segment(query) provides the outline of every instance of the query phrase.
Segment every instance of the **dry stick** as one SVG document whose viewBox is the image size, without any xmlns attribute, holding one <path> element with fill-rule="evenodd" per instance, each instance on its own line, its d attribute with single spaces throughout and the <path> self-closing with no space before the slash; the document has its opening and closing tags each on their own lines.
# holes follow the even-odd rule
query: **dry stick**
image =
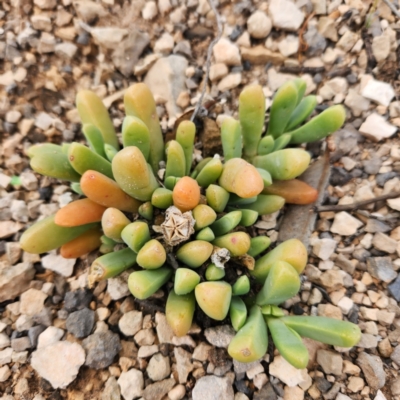
<svg viewBox="0 0 400 400">
<path fill-rule="evenodd" d="M 381 196 L 375 197 L 375 198 L 350 204 L 338 205 L 329 205 L 325 206 L 315 207 L 315 211 L 317 212 L 336 211 L 334 212 L 345 211 L 353 211 L 361 207 L 377 202 L 395 198 L 400 197 L 400 192 L 393 192 Z"/>
<path fill-rule="evenodd" d="M 208 48 L 207 54 L 206 67 L 206 74 L 203 87 L 202 92 L 195 109 L 191 117 L 191 121 L 193 122 L 197 115 L 202 105 L 203 99 L 205 94 L 208 81 L 209 77 L 210 66 L 211 62 L 212 50 L 215 44 L 219 41 L 222 36 L 223 31 L 222 30 L 222 23 L 221 18 L 215 5 L 213 0 L 209 0 L 209 3 L 215 15 L 217 23 L 217 27 L 218 33 L 214 40 L 213 39 Z"/>
<path fill-rule="evenodd" d="M 390 0 L 384 0 L 384 1 L 395 15 L 400 18 L 400 14 L 399 10 L 396 9 L 396 8 Z"/>
</svg>

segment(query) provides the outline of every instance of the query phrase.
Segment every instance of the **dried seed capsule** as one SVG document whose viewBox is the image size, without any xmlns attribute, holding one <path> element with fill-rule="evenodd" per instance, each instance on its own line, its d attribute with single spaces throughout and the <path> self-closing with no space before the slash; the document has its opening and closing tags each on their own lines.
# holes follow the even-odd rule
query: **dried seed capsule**
<svg viewBox="0 0 400 400">
<path fill-rule="evenodd" d="M 275 305 L 280 304 L 296 295 L 299 291 L 301 282 L 297 271 L 288 263 L 284 261 L 277 261 L 272 265 L 264 284 L 256 299 L 257 304 L 261 306 L 266 304 Z"/>
<path fill-rule="evenodd" d="M 303 271 L 307 263 L 307 251 L 302 242 L 297 239 L 291 239 L 282 243 L 268 253 L 257 260 L 254 270 L 251 273 L 259 283 L 264 283 L 265 280 L 273 264 L 277 261 L 285 261 L 294 267 L 299 274 Z"/>
<path fill-rule="evenodd" d="M 191 169 L 194 144 L 195 135 L 196 133 L 196 129 L 195 124 L 191 121 L 182 121 L 178 126 L 176 133 L 176 140 L 182 147 L 184 152 L 186 165 L 185 175 L 189 175 Z"/>
<path fill-rule="evenodd" d="M 54 220 L 57 225 L 67 227 L 71 227 L 83 225 L 90 223 L 97 222 L 101 222 L 102 216 L 106 209 L 106 207 L 98 204 L 87 198 L 74 201 L 68 204 L 62 208 L 55 214 L 55 218 Z"/>
<path fill-rule="evenodd" d="M 93 287 L 94 283 L 117 276 L 129 268 L 133 266 L 136 262 L 136 254 L 128 248 L 106 254 L 96 259 L 91 265 L 89 274 L 88 279 L 89 287 Z"/>
<path fill-rule="evenodd" d="M 195 207 L 192 211 L 193 217 L 194 218 L 196 222 L 194 228 L 196 231 L 204 228 L 210 225 L 215 221 L 217 216 L 215 212 L 212 208 L 208 206 L 203 204 L 199 204 L 199 205 Z"/>
<path fill-rule="evenodd" d="M 292 113 L 285 128 L 285 132 L 291 131 L 294 129 L 309 117 L 314 110 L 317 104 L 317 99 L 315 95 L 310 95 L 303 98 Z"/>
<path fill-rule="evenodd" d="M 98 128 L 101 132 L 104 142 L 112 146 L 117 149 L 119 148 L 119 143 L 115 131 L 114 126 L 110 118 L 107 110 L 99 96 L 88 90 L 82 90 L 77 93 L 76 100 L 76 104 L 81 120 L 83 124 L 91 124 Z"/>
<path fill-rule="evenodd" d="M 183 295 L 193 291 L 195 287 L 199 284 L 200 280 L 200 276 L 194 271 L 190 269 L 186 268 L 178 268 L 175 274 L 174 285 L 174 289 L 175 293 L 179 295 Z"/>
<path fill-rule="evenodd" d="M 256 167 L 267 170 L 271 175 L 273 179 L 280 180 L 288 180 L 293 179 L 302 174 L 308 167 L 311 158 L 309 153 L 301 149 L 289 148 L 291 149 L 283 149 L 264 156 L 259 156 L 255 157 L 253 162 Z"/>
<path fill-rule="evenodd" d="M 280 319 L 287 326 L 296 331 L 300 336 L 309 338 L 324 343 L 335 346 L 348 348 L 356 345 L 359 341 L 361 337 L 361 333 L 360 328 L 356 325 L 347 321 L 341 321 L 333 318 L 309 316 L 287 316 Z"/>
<path fill-rule="evenodd" d="M 169 268 L 164 266 L 155 270 L 150 270 L 136 271 L 130 274 L 128 281 L 128 287 L 133 296 L 141 300 L 148 298 L 152 295 L 159 289 L 169 280 L 172 275 L 172 270 Z"/>
<path fill-rule="evenodd" d="M 246 363 L 256 361 L 265 355 L 268 347 L 268 335 L 267 328 L 260 310 L 258 306 L 253 306 L 250 310 L 249 316 L 246 322 L 231 341 L 228 347 L 228 352 L 231 357 L 240 362 Z"/>
<path fill-rule="evenodd" d="M 247 310 L 246 306 L 244 302 L 241 298 L 237 296 L 233 296 L 231 300 L 230 308 L 229 313 L 230 311 L 230 317 L 232 325 L 235 330 L 236 331 L 238 331 L 242 328 L 246 321 L 247 317 Z"/>
<path fill-rule="evenodd" d="M 130 248 L 137 254 L 147 241 L 151 240 L 149 228 L 146 222 L 139 221 L 135 221 L 135 222 L 127 224 L 121 233 L 121 237 L 125 244 Z"/>
<path fill-rule="evenodd" d="M 197 233 L 196 238 L 198 240 L 203 240 L 208 242 L 212 242 L 215 238 L 215 236 L 212 230 L 208 227 L 204 228 Z"/>
<path fill-rule="evenodd" d="M 124 147 L 135 146 L 140 149 L 146 161 L 149 159 L 150 149 L 151 145 L 150 140 L 150 136 L 148 128 L 145 123 L 138 118 L 133 116 L 126 116 L 123 122 L 122 127 L 122 141 Z"/>
<path fill-rule="evenodd" d="M 258 237 L 251 238 L 251 244 L 248 253 L 250 256 L 255 257 L 262 253 L 262 252 L 268 248 L 271 243 L 271 240 L 266 236 L 256 236 Z"/>
<path fill-rule="evenodd" d="M 153 207 L 150 201 L 144 203 L 139 207 L 138 211 L 139 215 L 146 219 L 151 221 L 153 218 Z"/>
<path fill-rule="evenodd" d="M 102 234 L 101 230 L 97 227 L 84 233 L 78 237 L 69 242 L 62 245 L 60 249 L 60 255 L 65 258 L 74 259 L 84 255 L 100 247 L 101 243 L 100 239 Z"/>
<path fill-rule="evenodd" d="M 54 145 L 49 143 L 32 146 L 28 152 L 29 158 L 31 156 L 30 165 L 33 170 L 43 175 L 63 180 L 78 182 L 80 178 L 80 174 L 74 170 L 69 162 L 68 157 L 62 150 L 61 146 Z"/>
<path fill-rule="evenodd" d="M 186 164 L 184 151 L 181 145 L 175 140 L 172 140 L 166 144 L 166 167 L 165 176 L 167 177 L 171 176 L 178 177 L 184 177 L 186 170 Z"/>
<path fill-rule="evenodd" d="M 141 202 L 131 197 L 122 190 L 115 181 L 96 171 L 88 170 L 82 176 L 80 182 L 83 193 L 91 200 L 106 207 L 113 207 L 123 211 L 135 213 L 137 212 Z"/>
<path fill-rule="evenodd" d="M 240 211 L 232 211 L 222 217 L 209 226 L 214 233 L 216 237 L 221 236 L 229 232 L 235 228 L 239 223 L 241 220 L 242 216 L 242 212 Z"/>
<path fill-rule="evenodd" d="M 143 83 L 138 83 L 129 87 L 126 91 L 124 97 L 124 101 L 125 111 L 127 116 L 133 116 L 138 118 L 145 123 L 149 131 L 151 147 L 150 148 L 149 162 L 154 173 L 157 173 L 159 167 L 159 163 L 164 157 L 164 142 L 156 109 L 156 105 L 152 94 L 148 87 Z"/>
<path fill-rule="evenodd" d="M 172 195 L 172 191 L 168 189 L 164 188 L 157 188 L 153 193 L 151 199 L 151 204 L 155 207 L 162 209 L 166 209 L 172 205 L 173 204 Z"/>
<path fill-rule="evenodd" d="M 257 147 L 261 137 L 264 126 L 265 118 L 265 97 L 261 85 L 253 85 L 245 88 L 241 93 L 239 99 L 239 118 L 242 130 L 243 142 L 243 152 L 245 157 L 251 157 L 257 154 Z"/>
<path fill-rule="evenodd" d="M 74 142 L 69 146 L 68 153 L 68 159 L 73 168 L 80 174 L 84 174 L 87 170 L 94 170 L 99 172 L 103 174 L 112 179 L 113 175 L 111 167 L 111 163 L 98 154 L 94 152 L 87 147 L 79 143 Z"/>
<path fill-rule="evenodd" d="M 82 127 L 82 132 L 84 135 L 89 145 L 90 149 L 98 154 L 104 158 L 106 157 L 106 155 L 104 149 L 104 142 L 101 131 L 95 126 L 91 124 L 84 124 Z"/>
<path fill-rule="evenodd" d="M 212 242 L 214 246 L 225 248 L 230 252 L 233 257 L 241 256 L 247 253 L 250 247 L 250 237 L 247 233 L 243 232 L 233 232 L 217 238 Z"/>
<path fill-rule="evenodd" d="M 195 297 L 193 293 L 182 295 L 178 295 L 171 289 L 167 300 L 165 313 L 167 321 L 173 332 L 175 336 L 181 337 L 187 334 L 191 327 L 194 313 L 195 309 Z"/>
<path fill-rule="evenodd" d="M 220 176 L 223 168 L 221 160 L 218 158 L 213 158 L 199 173 L 196 178 L 196 179 L 200 187 L 207 188 L 211 184 L 215 183 Z"/>
<path fill-rule="evenodd" d="M 57 225 L 54 221 L 55 215 L 46 218 L 34 224 L 23 233 L 20 239 L 20 246 L 24 251 L 35 254 L 39 254 L 51 251 L 69 242 L 78 237 L 87 231 L 99 225 L 97 224 L 89 224 L 70 228 Z"/>
<path fill-rule="evenodd" d="M 259 194 L 263 190 L 264 186 L 263 180 L 256 168 L 244 160 L 237 157 L 226 162 L 219 180 L 219 185 L 229 192 L 234 193 L 243 198 L 250 198 Z"/>
<path fill-rule="evenodd" d="M 288 120 L 295 109 L 298 103 L 298 92 L 297 85 L 292 81 L 288 81 L 281 86 L 275 94 L 270 110 L 270 115 L 267 134 L 273 136 L 276 140 L 283 132 Z"/>
<path fill-rule="evenodd" d="M 231 117 L 226 117 L 222 123 L 221 128 L 221 139 L 223 150 L 224 157 L 225 161 L 234 158 L 241 158 L 242 154 L 242 142 L 241 127 L 239 121 L 238 121 Z"/>
<path fill-rule="evenodd" d="M 135 198 L 142 201 L 149 201 L 154 191 L 159 185 L 150 167 L 147 163 L 142 153 L 139 148 L 132 146 L 123 149 L 115 156 L 112 162 L 112 168 L 116 181 L 123 191 Z"/>
<path fill-rule="evenodd" d="M 165 263 L 166 259 L 166 252 L 164 248 L 160 242 L 156 239 L 152 239 L 143 245 L 139 251 L 137 255 L 137 262 L 142 268 L 149 269 L 157 269 L 161 267 Z"/>
<path fill-rule="evenodd" d="M 198 268 L 210 257 L 213 250 L 213 245 L 205 241 L 199 240 L 195 240 L 185 244 L 177 251 L 176 256 L 177 259 L 182 262 L 186 265 L 192 268 Z"/>
<path fill-rule="evenodd" d="M 254 210 L 260 215 L 264 215 L 271 214 L 281 209 L 285 203 L 285 199 L 282 197 L 274 195 L 268 195 L 260 194 L 255 202 L 246 206 L 246 209 Z"/>
<path fill-rule="evenodd" d="M 318 197 L 318 191 L 306 183 L 297 179 L 282 181 L 274 181 L 271 186 L 264 187 L 263 194 L 267 194 L 276 195 L 280 196 L 284 198 L 286 203 L 293 204 L 309 204 L 314 202 Z"/>
<path fill-rule="evenodd" d="M 330 107 L 297 129 L 290 132 L 291 136 L 291 143 L 296 144 L 312 142 L 319 140 L 338 130 L 344 123 L 346 116 L 345 108 L 341 105 L 337 105 Z"/>
<path fill-rule="evenodd" d="M 124 228 L 132 222 L 119 210 L 115 208 L 108 208 L 104 213 L 102 217 L 102 228 L 105 235 L 110 238 L 117 242 L 123 242 L 121 235 Z"/>
<path fill-rule="evenodd" d="M 217 265 L 211 263 L 207 268 L 205 272 L 205 277 L 207 281 L 217 281 L 221 279 L 225 276 L 225 272 L 224 268 L 220 268 L 216 266 Z"/>
<path fill-rule="evenodd" d="M 204 282 L 197 285 L 195 291 L 196 300 L 201 309 L 211 318 L 221 321 L 227 316 L 231 299 L 232 289 L 228 283 L 223 281 L 211 281 L 209 282 Z"/>
<path fill-rule="evenodd" d="M 274 343 L 280 354 L 292 365 L 296 368 L 301 369 L 306 368 L 308 363 L 309 357 L 308 350 L 298 333 L 284 324 L 280 318 L 268 317 L 267 316 L 266 321 Z"/>
<path fill-rule="evenodd" d="M 215 211 L 218 212 L 222 212 L 225 208 L 228 202 L 229 198 L 229 192 L 227 191 L 223 188 L 217 185 L 216 185 L 211 184 L 206 190 L 206 197 L 208 205 Z"/>
<path fill-rule="evenodd" d="M 174 206 L 184 212 L 191 210 L 196 207 L 199 203 L 200 199 L 200 188 L 195 180 L 187 176 L 185 176 L 178 181 L 173 190 L 173 202 Z"/>
<path fill-rule="evenodd" d="M 245 275 L 240 276 L 235 283 L 232 288 L 233 290 L 233 295 L 238 296 L 244 295 L 248 293 L 250 290 L 250 282 L 249 278 Z"/>
</svg>

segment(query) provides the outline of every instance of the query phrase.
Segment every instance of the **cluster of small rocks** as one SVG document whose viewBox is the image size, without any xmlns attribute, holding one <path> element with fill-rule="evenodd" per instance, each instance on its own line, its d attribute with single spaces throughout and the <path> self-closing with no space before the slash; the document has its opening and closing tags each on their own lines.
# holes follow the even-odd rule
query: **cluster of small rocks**
<svg viewBox="0 0 400 400">
<path fill-rule="evenodd" d="M 306 339 L 310 354 L 309 369 L 295 370 L 276 351 L 249 365 L 233 361 L 225 351 L 235 331 L 227 325 L 203 329 L 195 324 L 185 338 L 174 337 L 162 312 L 150 312 L 133 301 L 127 287 L 127 273 L 98 285 L 92 293 L 87 287 L 87 268 L 94 255 L 78 260 L 65 260 L 54 252 L 41 256 L 24 253 L 17 242 L 22 231 L 35 220 L 55 213 L 58 209 L 77 198 L 67 186 L 31 172 L 25 150 L 33 143 L 81 140 L 80 125 L 73 99 L 80 88 L 91 88 L 102 98 L 118 128 L 124 118 L 120 100 L 131 81 L 144 81 L 154 93 L 163 131 L 171 130 L 179 116 L 198 102 L 204 81 L 207 46 L 216 33 L 215 16 L 207 0 L 116 1 L 68 0 L 9 1 L 0 3 L 0 57 L 3 67 L 0 78 L 0 399 L 90 399 L 113 400 L 153 399 L 234 400 L 370 399 L 381 400 L 400 399 L 400 274 L 400 197 L 374 203 L 352 210 L 350 205 L 400 190 L 400 142 L 396 136 L 400 121 L 400 104 L 396 88 L 399 20 L 384 1 L 358 0 L 284 0 L 220 2 L 218 8 L 224 25 L 223 36 L 214 47 L 206 100 L 219 97 L 217 124 L 237 111 L 238 93 L 244 85 L 257 82 L 263 86 L 269 107 L 274 91 L 287 80 L 300 76 L 307 81 L 307 93 L 316 94 L 320 111 L 328 104 L 345 104 L 349 122 L 330 139 L 332 169 L 325 203 L 332 206 L 350 206 L 346 211 L 321 211 L 310 240 L 310 256 L 301 293 L 284 304 L 284 308 L 295 314 L 321 315 L 356 322 L 362 330 L 362 341 L 352 349 L 334 348 Z M 276 214 L 258 220 L 256 228 L 276 241 L 280 215 Z M 317 156 L 322 149 L 310 146 L 309 150 Z"/>
</svg>

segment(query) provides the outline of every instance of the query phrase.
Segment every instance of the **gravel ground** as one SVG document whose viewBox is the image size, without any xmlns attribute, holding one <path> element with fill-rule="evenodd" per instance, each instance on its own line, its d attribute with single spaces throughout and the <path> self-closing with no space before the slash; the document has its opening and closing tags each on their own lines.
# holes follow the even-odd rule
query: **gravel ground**
<svg viewBox="0 0 400 400">
<path fill-rule="evenodd" d="M 180 114 L 197 103 L 203 83 L 207 47 L 216 33 L 215 17 L 206 0 L 127 1 L 117 0 L 4 0 L 0 5 L 0 395 L 2 400 L 17 399 L 110 399 L 276 400 L 324 399 L 329 400 L 400 399 L 400 307 L 400 229 L 399 225 L 400 197 L 355 207 L 350 204 L 400 190 L 400 142 L 397 132 L 400 122 L 399 79 L 399 3 L 393 0 L 393 11 L 384 0 L 317 0 L 219 1 L 218 9 L 224 25 L 223 38 L 215 45 L 206 100 L 219 99 L 208 117 L 218 121 L 237 112 L 238 94 L 243 86 L 256 82 L 262 85 L 269 104 L 273 93 L 286 80 L 299 75 L 307 81 L 307 93 L 317 94 L 320 110 L 331 104 L 344 103 L 347 111 L 347 124 L 327 142 L 308 146 L 315 159 L 330 158 L 331 168 L 324 204 L 309 235 L 310 256 L 301 293 L 283 305 L 291 313 L 329 316 L 358 323 L 363 333 L 360 344 L 351 349 L 332 348 L 307 339 L 311 359 L 307 370 L 295 370 L 272 348 L 262 360 L 247 365 L 232 361 L 225 350 L 233 333 L 229 325 L 208 325 L 199 317 L 187 336 L 174 338 L 163 315 L 162 291 L 148 302 L 135 302 L 127 290 L 126 274 L 98 285 L 92 292 L 87 287 L 87 269 L 96 254 L 77 260 L 64 260 L 55 253 L 38 256 L 22 252 L 17 241 L 23 231 L 37 219 L 51 214 L 77 197 L 67 186 L 31 172 L 25 151 L 32 143 L 83 140 L 74 101 L 78 89 L 89 88 L 102 97 L 117 127 L 123 122 L 123 91 L 133 82 L 144 81 L 153 89 L 164 133 L 170 132 Z M 256 228 L 276 241 L 284 235 L 285 217 L 300 221 L 305 209 L 287 207 L 280 213 L 258 221 Z M 209 137 L 216 123 L 205 119 L 204 151 L 214 151 Z"/>
</svg>

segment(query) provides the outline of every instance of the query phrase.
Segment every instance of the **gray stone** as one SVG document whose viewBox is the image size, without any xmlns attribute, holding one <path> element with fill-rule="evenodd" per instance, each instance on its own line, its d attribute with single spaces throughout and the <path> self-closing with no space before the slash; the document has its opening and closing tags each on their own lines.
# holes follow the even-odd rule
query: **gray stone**
<svg viewBox="0 0 400 400">
<path fill-rule="evenodd" d="M 97 27 L 91 29 L 90 32 L 92 36 L 97 44 L 106 48 L 112 50 L 116 49 L 121 43 L 125 37 L 129 34 L 129 30 L 115 27 Z"/>
<path fill-rule="evenodd" d="M 229 325 L 223 325 L 211 328 L 207 328 L 204 333 L 206 338 L 208 342 L 214 346 L 219 347 L 227 348 L 229 345 L 232 339 L 235 335 L 234 329 Z"/>
<path fill-rule="evenodd" d="M 215 58 L 216 63 L 222 63 L 229 66 L 235 66 L 241 64 L 241 58 L 238 46 L 230 41 L 229 39 L 225 38 L 221 38 L 215 45 L 213 49 L 213 53 Z"/>
<path fill-rule="evenodd" d="M 170 364 L 169 357 L 164 356 L 160 353 L 156 353 L 158 354 L 153 355 L 150 360 L 146 369 L 148 375 L 151 380 L 156 381 L 160 381 L 166 378 L 171 372 L 170 368 Z"/>
<path fill-rule="evenodd" d="M 395 298 L 397 302 L 400 302 L 400 275 L 397 275 L 397 276 L 396 280 L 389 285 L 388 284 L 388 288 L 393 297 Z"/>
<path fill-rule="evenodd" d="M 396 346 L 394 350 L 390 356 L 391 359 L 399 366 L 400 366 L 400 346 Z"/>
<path fill-rule="evenodd" d="M 78 48 L 75 44 L 68 42 L 63 42 L 65 43 L 60 43 L 55 46 L 55 51 L 56 55 L 60 57 L 68 60 L 72 59 L 75 55 L 78 49 Z"/>
<path fill-rule="evenodd" d="M 395 253 L 396 251 L 397 245 L 397 241 L 393 239 L 381 232 L 377 232 L 373 237 L 372 241 L 372 245 L 377 249 L 384 252 L 391 254 Z"/>
<path fill-rule="evenodd" d="M 118 334 L 112 333 L 110 330 L 105 332 L 101 332 L 95 333 L 83 340 L 82 345 L 86 352 L 86 360 L 85 365 L 91 368 L 98 369 L 106 368 L 113 362 L 114 358 L 118 353 L 121 349 L 120 340 Z"/>
<path fill-rule="evenodd" d="M 120 389 L 116 379 L 114 376 L 110 376 L 107 380 L 103 391 L 101 395 L 100 400 L 120 400 L 121 398 Z"/>
<path fill-rule="evenodd" d="M 132 400 L 142 396 L 143 393 L 144 381 L 142 372 L 133 368 L 125 372 L 122 372 L 118 380 L 118 383 L 120 387 L 122 396 L 126 400 Z"/>
<path fill-rule="evenodd" d="M 393 269 L 392 260 L 388 257 L 374 257 L 376 258 L 368 257 L 367 260 L 367 269 L 370 274 L 374 277 L 384 282 L 388 283 L 395 279 L 397 275 Z"/>
<path fill-rule="evenodd" d="M 266 38 L 269 34 L 272 28 L 272 24 L 270 19 L 263 11 L 257 10 L 248 18 L 247 23 L 247 30 L 251 36 L 257 39 L 261 39 Z"/>
<path fill-rule="evenodd" d="M 293 31 L 297 31 L 303 23 L 304 17 L 303 13 L 301 12 L 293 2 L 286 0 L 272 0 L 269 5 L 269 9 L 268 10 L 274 27 L 285 30 Z"/>
<path fill-rule="evenodd" d="M 146 400 L 156 400 L 163 399 L 164 397 L 176 384 L 175 380 L 172 378 L 168 379 L 166 379 L 162 381 L 147 385 L 142 395 L 143 399 Z"/>
<path fill-rule="evenodd" d="M 360 133 L 371 140 L 377 142 L 388 138 L 395 134 L 398 128 L 396 126 L 392 125 L 382 116 L 374 112 L 368 116 L 359 129 Z"/>
<path fill-rule="evenodd" d="M 342 373 L 343 365 L 343 361 L 341 355 L 331 351 L 321 349 L 317 351 L 317 362 L 323 369 L 326 374 L 330 374 L 339 375 Z"/>
<path fill-rule="evenodd" d="M 24 262 L 16 265 L 1 269 L 0 272 L 0 302 L 11 300 L 15 298 L 28 289 L 29 285 L 35 274 L 35 270 L 30 262 Z"/>
<path fill-rule="evenodd" d="M 40 313 L 43 309 L 45 299 L 49 296 L 43 292 L 39 290 L 31 288 L 22 294 L 20 298 L 20 313 L 30 316 L 33 316 Z"/>
<path fill-rule="evenodd" d="M 354 89 L 350 89 L 345 99 L 345 105 L 350 108 L 354 116 L 357 117 L 361 116 L 363 112 L 368 110 L 370 105 L 370 104 L 369 100 L 362 96 L 357 93 Z"/>
<path fill-rule="evenodd" d="M 73 343 L 66 341 L 61 341 L 37 350 L 32 354 L 31 363 L 32 366 L 40 376 L 50 382 L 54 389 L 67 387 L 76 377 L 80 368 L 85 363 L 85 353 L 82 347 L 77 343 Z"/>
<path fill-rule="evenodd" d="M 127 312 L 123 315 L 119 321 L 118 326 L 122 333 L 126 336 L 131 336 L 135 335 L 138 331 L 142 329 L 143 313 L 135 310 Z"/>
<path fill-rule="evenodd" d="M 87 308 L 84 308 L 80 310 L 72 313 L 68 317 L 66 321 L 66 326 L 67 330 L 71 333 L 77 338 L 83 338 L 89 335 L 93 328 L 95 320 L 95 315 L 94 311 Z"/>
<path fill-rule="evenodd" d="M 224 378 L 213 376 L 206 376 L 199 379 L 196 383 L 193 389 L 192 396 L 192 400 L 218 400 L 222 399 L 227 400 L 234 400 L 234 394 L 232 386 L 228 378 Z"/>
<path fill-rule="evenodd" d="M 48 328 L 38 335 L 37 346 L 39 348 L 43 348 L 60 341 L 64 334 L 64 330 L 61 329 L 54 326 L 49 326 Z"/>
<path fill-rule="evenodd" d="M 253 400 L 277 400 L 278 398 L 277 394 L 275 392 L 273 387 L 271 383 L 267 383 L 262 389 L 257 392 L 254 393 Z"/>
<path fill-rule="evenodd" d="M 114 278 L 111 278 L 107 280 L 107 291 L 112 299 L 113 300 L 119 300 L 126 296 L 130 295 L 130 293 L 127 282 L 129 275 L 130 274 L 125 271 L 120 275 Z"/>
<path fill-rule="evenodd" d="M 54 271 L 61 275 L 66 277 L 70 277 L 73 273 L 73 269 L 76 261 L 76 259 L 67 259 L 59 255 L 53 254 L 48 254 L 42 258 L 42 264 L 44 268 Z"/>
<path fill-rule="evenodd" d="M 395 94 L 393 87 L 388 83 L 376 80 L 371 78 L 362 90 L 361 95 L 373 101 L 386 107 L 388 107 Z"/>
<path fill-rule="evenodd" d="M 179 381 L 180 384 L 186 383 L 189 374 L 194 368 L 193 364 L 190 362 L 191 358 L 191 354 L 180 347 L 175 347 L 174 351 L 174 355 L 176 359 L 176 367 L 178 375 Z"/>
<path fill-rule="evenodd" d="M 165 343 L 167 343 L 172 344 L 173 336 L 174 336 L 173 332 L 171 328 L 168 324 L 165 315 L 161 313 L 156 313 L 155 319 L 156 321 L 156 328 L 158 339 L 160 343 L 160 344 Z"/>
<path fill-rule="evenodd" d="M 189 62 L 184 57 L 176 55 L 172 55 L 167 57 L 161 58 L 152 66 L 146 76 L 144 83 L 146 83 L 154 96 L 157 96 L 166 101 L 166 108 L 170 118 L 174 117 L 181 111 L 176 102 L 181 92 L 185 91 L 185 72 Z"/>
<path fill-rule="evenodd" d="M 134 67 L 138 62 L 141 55 L 143 51 L 148 45 L 150 41 L 148 34 L 135 29 L 130 29 L 128 36 L 116 47 L 112 55 L 112 60 L 115 66 L 124 76 L 128 77 L 132 75 Z"/>
<path fill-rule="evenodd" d="M 372 390 L 377 390 L 381 388 L 385 385 L 386 377 L 383 367 L 382 360 L 378 356 L 372 355 L 363 352 L 359 354 L 356 364 L 361 368 L 368 383 Z"/>
<path fill-rule="evenodd" d="M 23 351 L 31 348 L 31 344 L 30 340 L 28 336 L 22 336 L 24 337 L 16 338 L 11 340 L 11 345 L 12 349 L 16 352 L 21 352 Z"/>
</svg>

